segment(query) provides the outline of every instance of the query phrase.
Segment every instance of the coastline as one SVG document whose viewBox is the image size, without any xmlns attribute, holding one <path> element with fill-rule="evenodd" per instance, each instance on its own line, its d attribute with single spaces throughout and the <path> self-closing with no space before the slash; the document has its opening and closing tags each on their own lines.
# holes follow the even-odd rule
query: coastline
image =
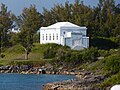
<svg viewBox="0 0 120 90">
<path fill-rule="evenodd" d="M 97 85 L 101 83 L 105 78 L 105 76 L 99 75 L 95 75 L 91 73 L 84 73 L 84 75 L 81 74 L 79 75 L 74 76 L 77 78 L 70 80 L 68 80 L 60 82 L 48 83 L 45 85 L 44 86 L 43 90 L 103 90 L 103 89 L 97 87 Z M 107 87 L 105 90 L 110 90 L 110 87 Z"/>
<path fill-rule="evenodd" d="M 53 67 L 49 68 L 44 66 L 40 67 L 32 67 L 28 65 L 15 66 L 11 66 L 10 65 L 6 66 L 1 66 L 0 69 L 0 73 L 12 73 L 27 74 L 49 74 L 53 75 L 51 74 L 58 75 L 56 74 L 67 75 L 75 75 L 75 79 L 59 82 L 48 83 L 44 85 L 43 86 L 43 90 L 102 90 L 102 89 L 95 87 L 103 81 L 106 77 L 102 75 L 96 75 L 93 73 L 89 71 L 81 70 L 74 70 L 76 69 L 69 70 L 60 68 L 58 69 L 54 69 Z M 108 90 L 110 89 L 105 89 Z"/>
<path fill-rule="evenodd" d="M 8 65 L 6 66 L 0 66 L 0 73 L 12 73 L 27 74 L 54 74 L 69 75 L 80 75 L 84 72 L 80 71 L 71 69 L 73 70 L 71 70 L 55 68 L 56 69 L 52 68 L 54 67 L 50 68 L 44 66 L 40 67 L 34 67 L 27 65 L 20 65 L 22 66 L 15 65 L 17 66 L 13 65 Z"/>
</svg>

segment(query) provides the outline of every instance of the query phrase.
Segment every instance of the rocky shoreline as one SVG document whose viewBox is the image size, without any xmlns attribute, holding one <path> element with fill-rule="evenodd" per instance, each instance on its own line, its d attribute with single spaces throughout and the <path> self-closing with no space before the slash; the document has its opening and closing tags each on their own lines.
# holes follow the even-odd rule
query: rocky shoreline
<svg viewBox="0 0 120 90">
<path fill-rule="evenodd" d="M 0 66 L 0 73 L 13 73 L 28 74 L 57 74 L 72 75 L 85 75 L 85 73 L 91 73 L 87 71 L 85 72 L 78 70 L 74 70 L 76 69 L 69 70 L 61 68 L 53 68 L 53 66 L 48 67 L 44 66 L 40 67 L 35 67 L 28 65 L 19 65 L 21 66 L 15 65 L 17 66 L 13 65 L 9 65 L 5 66 Z"/>
<path fill-rule="evenodd" d="M 46 66 L 38 67 L 34 67 L 27 65 L 19 65 L 21 66 L 15 65 L 17 66 L 13 65 L 9 65 L 5 66 L 0 66 L 0 73 L 13 73 L 28 74 L 58 74 L 73 75 L 78 75 L 81 73 L 79 71 L 75 70 L 70 70 L 59 68 L 60 69 L 55 69 L 52 67 L 44 67 Z"/>
<path fill-rule="evenodd" d="M 95 75 L 92 73 L 88 72 L 84 73 L 83 72 L 80 74 L 75 76 L 77 77 L 74 79 L 61 82 L 47 83 L 49 84 L 44 85 L 44 90 L 103 90 L 103 89 L 97 87 L 97 85 L 101 83 L 106 77 L 101 75 Z M 109 87 L 105 89 L 104 90 L 110 90 L 110 87 Z"/>
<path fill-rule="evenodd" d="M 60 74 L 71 75 L 75 75 L 75 79 L 65 81 L 61 82 L 47 83 L 49 84 L 43 85 L 44 90 L 104 90 L 97 87 L 96 86 L 101 83 L 105 78 L 106 80 L 106 77 L 102 75 L 96 75 L 93 73 L 89 71 L 81 70 L 74 70 L 76 69 L 69 70 L 61 68 L 55 69 L 51 66 L 52 67 L 41 66 L 43 67 L 34 67 L 27 65 L 15 66 L 10 65 L 6 66 L 1 66 L 0 69 L 0 73 L 12 73 L 27 74 Z M 109 90 L 109 86 L 108 89 L 104 89 L 107 90 Z"/>
</svg>

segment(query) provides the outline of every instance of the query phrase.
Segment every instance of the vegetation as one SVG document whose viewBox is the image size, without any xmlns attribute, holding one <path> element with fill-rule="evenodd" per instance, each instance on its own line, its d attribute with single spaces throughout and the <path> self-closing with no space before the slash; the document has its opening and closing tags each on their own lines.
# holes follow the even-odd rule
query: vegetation
<svg viewBox="0 0 120 90">
<path fill-rule="evenodd" d="M 31 51 L 32 46 L 33 48 L 33 43 L 34 35 L 39 28 L 41 22 L 40 21 L 40 16 L 35 7 L 36 6 L 32 6 L 31 4 L 30 8 L 24 8 L 23 12 L 22 13 L 21 17 L 19 17 L 20 23 L 20 25 L 19 23 L 21 31 L 18 35 L 18 39 L 20 43 L 23 47 L 25 51 L 26 55 L 25 54 L 25 59 L 28 59 L 28 55 Z"/>
<path fill-rule="evenodd" d="M 4 54 L 3 56 L 3 49 L 9 45 L 9 42 L 8 31 L 12 26 L 13 21 L 12 21 L 11 17 L 12 15 L 10 11 L 8 13 L 7 8 L 5 5 L 6 4 L 1 4 L 0 15 L 0 55 L 3 59 Z"/>
<path fill-rule="evenodd" d="M 99 0 L 99 2 L 97 6 L 95 7 L 85 6 L 83 0 L 81 3 L 79 0 L 75 0 L 75 3 L 72 4 L 67 1 L 64 5 L 60 4 L 55 5 L 54 7 L 49 10 L 45 9 L 44 7 L 43 12 L 44 13 L 37 12 L 35 5 L 32 5 L 28 8 L 24 8 L 22 14 L 19 16 L 12 15 L 11 12 L 7 12 L 7 8 L 3 3 L 1 6 L 0 16 L 1 20 L 0 26 L 1 38 L 1 48 L 6 47 L 4 48 L 9 47 L 18 43 L 19 42 L 23 47 L 26 53 L 26 60 L 30 51 L 33 45 L 33 42 L 38 42 L 37 38 L 36 37 L 40 35 L 36 35 L 36 31 L 42 26 L 47 26 L 57 22 L 64 21 L 68 21 L 76 24 L 81 26 L 85 26 L 88 28 L 88 32 L 87 34 L 90 38 L 90 46 L 93 46 L 98 48 L 99 49 L 107 49 L 116 48 L 120 46 L 120 22 L 120 4 L 116 5 L 114 0 Z M 18 34 L 14 34 L 8 33 L 8 30 L 12 28 L 14 26 L 16 26 L 20 28 L 21 32 Z M 12 23 L 15 22 L 15 24 Z M 7 19 L 7 24 L 6 22 Z M 3 17 L 4 15 L 4 19 Z M 16 41 L 15 39 L 16 37 Z"/>
<path fill-rule="evenodd" d="M 119 71 L 120 65 L 120 12 L 120 4 L 116 5 L 114 0 L 99 0 L 99 2 L 97 6 L 96 7 L 92 7 L 84 5 L 84 2 L 79 2 L 79 0 L 75 0 L 75 3 L 72 4 L 67 1 L 64 5 L 60 4 L 55 5 L 54 7 L 49 10 L 45 9 L 44 7 L 43 12 L 44 13 L 37 12 L 35 5 L 32 5 L 28 8 L 24 8 L 22 13 L 20 16 L 16 16 L 9 11 L 7 11 L 7 6 L 6 8 L 5 4 L 1 4 L 0 13 L 0 57 L 1 55 L 0 62 L 0 66 L 3 65 L 24 65 L 41 66 L 48 62 L 57 67 L 62 66 L 68 68 L 78 68 L 83 69 L 90 70 L 96 73 L 97 74 L 102 74 L 106 76 L 107 77 L 102 84 L 98 84 L 100 85 L 98 86 L 103 88 L 107 86 L 119 83 L 120 81 L 119 76 L 120 78 L 120 69 Z M 77 50 L 72 50 L 68 47 L 55 44 L 45 44 L 41 45 L 37 42 L 39 42 L 39 34 L 36 34 L 37 30 L 42 26 L 47 26 L 60 21 L 68 21 L 81 26 L 86 26 L 88 29 L 87 35 L 90 37 L 90 48 L 76 51 Z M 20 33 L 14 33 L 10 32 L 11 28 L 14 28 L 12 27 L 16 27 L 20 28 Z M 26 53 L 25 58 L 24 57 L 24 53 Z M 24 59 L 29 59 L 27 60 Z"/>
<path fill-rule="evenodd" d="M 34 43 L 32 50 L 31 54 L 30 52 L 28 59 L 30 60 L 25 60 L 24 55 L 24 47 L 23 49 L 21 45 L 16 45 L 5 50 L 4 53 L 6 56 L 4 58 L 0 58 L 0 65 L 27 65 L 28 64 L 36 66 L 45 65 L 43 64 L 47 63 L 47 61 L 51 60 L 49 59 L 43 59 L 43 54 L 45 50 L 45 48 L 46 46 Z"/>
<path fill-rule="evenodd" d="M 103 82 L 100 86 L 100 87 L 104 89 L 106 87 L 118 84 L 120 83 L 120 72 L 112 76 Z"/>
<path fill-rule="evenodd" d="M 63 47 L 59 45 L 51 44 L 48 45 L 53 45 L 47 48 L 46 49 L 44 52 L 44 57 L 45 59 L 50 58 L 53 60 L 50 62 L 58 66 L 63 65 L 61 66 L 70 67 L 75 67 L 76 65 L 80 65 L 87 62 L 91 62 L 96 61 L 96 59 L 98 56 L 99 55 L 98 52 L 97 48 L 92 47 L 88 49 L 76 51 L 77 50 L 71 50 L 67 47 Z M 51 47 L 54 46 L 54 48 Z"/>
<path fill-rule="evenodd" d="M 119 78 L 120 74 L 120 68 L 119 70 L 120 66 L 120 60 L 119 62 L 120 58 L 120 49 L 113 49 L 109 50 L 110 51 L 106 50 L 103 51 L 102 49 L 102 52 L 106 53 L 106 51 L 107 51 L 107 55 L 104 56 L 104 59 L 100 60 L 98 60 L 94 62 L 87 64 L 87 65 L 85 68 L 84 65 L 80 67 L 82 68 L 93 71 L 94 73 L 99 74 L 105 75 L 107 78 L 103 81 L 104 82 L 98 85 L 98 87 L 100 87 L 104 89 L 106 87 L 114 85 L 119 83 L 120 82 Z M 99 51 L 100 53 L 100 50 Z"/>
</svg>

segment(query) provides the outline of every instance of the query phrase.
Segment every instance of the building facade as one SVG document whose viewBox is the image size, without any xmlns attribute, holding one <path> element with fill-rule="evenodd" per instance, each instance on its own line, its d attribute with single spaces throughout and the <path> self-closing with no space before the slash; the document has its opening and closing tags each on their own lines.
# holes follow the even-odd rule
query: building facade
<svg viewBox="0 0 120 90">
<path fill-rule="evenodd" d="M 72 23 L 68 22 L 60 22 L 56 23 L 47 27 L 41 27 L 40 30 L 40 42 L 41 44 L 52 43 L 60 44 L 64 46 L 65 45 L 69 46 L 71 49 L 75 49 L 77 50 L 85 48 L 88 48 L 89 46 L 89 37 L 86 36 L 86 32 L 87 28 L 85 27 L 81 27 Z"/>
</svg>

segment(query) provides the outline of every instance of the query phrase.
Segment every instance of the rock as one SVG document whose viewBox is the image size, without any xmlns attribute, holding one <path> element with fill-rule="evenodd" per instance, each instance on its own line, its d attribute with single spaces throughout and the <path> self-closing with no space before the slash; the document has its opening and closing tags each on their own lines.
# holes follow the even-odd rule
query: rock
<svg viewBox="0 0 120 90">
<path fill-rule="evenodd" d="M 105 77 L 101 75 L 94 75 L 93 73 L 86 71 L 88 72 L 83 72 L 79 75 L 76 75 L 77 78 L 72 80 L 63 81 L 63 82 L 50 83 L 45 85 L 45 89 L 43 90 L 102 90 L 102 89 L 94 87 L 94 85 L 96 85 L 105 79 Z"/>
<path fill-rule="evenodd" d="M 109 90 L 120 90 L 120 85 L 115 85 Z"/>
<path fill-rule="evenodd" d="M 26 71 L 30 69 L 31 68 L 27 65 L 23 65 L 19 67 L 21 69 L 19 70 Z"/>
<path fill-rule="evenodd" d="M 8 70 L 10 66 L 2 66 L 1 65 L 0 70 Z"/>
<path fill-rule="evenodd" d="M 83 75 L 76 75 L 75 77 L 78 79 L 82 79 L 83 77 Z"/>
<path fill-rule="evenodd" d="M 46 69 L 44 68 L 39 68 L 38 70 L 39 74 L 46 74 Z"/>
</svg>

